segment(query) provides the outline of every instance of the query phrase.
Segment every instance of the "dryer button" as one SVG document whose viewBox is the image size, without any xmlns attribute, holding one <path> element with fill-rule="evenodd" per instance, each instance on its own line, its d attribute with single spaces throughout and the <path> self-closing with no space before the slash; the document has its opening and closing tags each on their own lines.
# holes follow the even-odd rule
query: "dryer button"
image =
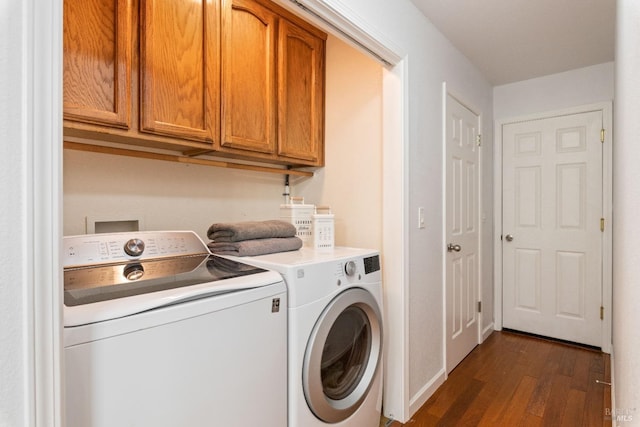
<svg viewBox="0 0 640 427">
<path fill-rule="evenodd" d="M 347 276 L 352 276 L 356 273 L 357 269 L 356 263 L 353 261 L 348 261 L 345 266 L 345 272 Z"/>
</svg>

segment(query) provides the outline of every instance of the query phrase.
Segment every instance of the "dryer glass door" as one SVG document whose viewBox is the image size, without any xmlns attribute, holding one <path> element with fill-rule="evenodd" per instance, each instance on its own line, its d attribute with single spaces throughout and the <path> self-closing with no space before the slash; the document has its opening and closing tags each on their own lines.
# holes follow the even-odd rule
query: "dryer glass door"
<svg viewBox="0 0 640 427">
<path fill-rule="evenodd" d="M 313 330 L 306 350 L 303 371 L 303 386 L 305 397 L 310 408 L 319 419 L 329 423 L 335 423 L 347 419 L 360 407 L 371 387 L 380 362 L 382 343 L 381 312 L 373 296 L 366 290 L 359 288 L 352 288 L 335 297 L 322 313 Z"/>
<path fill-rule="evenodd" d="M 324 392 L 328 398 L 335 400 L 341 400 L 349 396 L 360 382 L 365 371 L 370 354 L 372 336 L 371 325 L 365 311 L 354 304 L 346 309 L 338 316 L 330 330 L 325 343 L 321 359 L 321 378 Z"/>
</svg>

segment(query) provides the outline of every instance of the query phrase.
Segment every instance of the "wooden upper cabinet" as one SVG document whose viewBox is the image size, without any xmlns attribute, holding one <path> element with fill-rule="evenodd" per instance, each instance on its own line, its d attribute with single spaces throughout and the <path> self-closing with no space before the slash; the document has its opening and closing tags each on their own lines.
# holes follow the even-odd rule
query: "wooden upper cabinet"
<svg viewBox="0 0 640 427">
<path fill-rule="evenodd" d="M 64 135 L 93 142 L 98 141 L 179 151 L 190 156 L 212 152 L 226 157 L 293 165 L 323 166 L 324 161 L 324 134 L 325 34 L 270 0 L 64 0 Z"/>
<path fill-rule="evenodd" d="M 219 132 L 219 6 L 219 0 L 140 0 L 140 132 L 151 133 L 207 142 L 217 141 Z"/>
<path fill-rule="evenodd" d="M 276 27 L 277 17 L 272 11 L 251 0 L 223 0 L 222 29 L 222 147 L 265 153 L 275 153 L 276 141 L 276 97 L 275 85 L 276 81 L 275 67 L 276 59 Z"/>
<path fill-rule="evenodd" d="M 64 0 L 63 40 L 64 52 L 63 60 L 64 72 L 63 96 L 64 118 L 68 120 L 109 126 L 127 129 L 131 124 L 131 75 L 133 26 L 131 0 L 102 0 L 98 1 L 78 0 Z"/>
<path fill-rule="evenodd" d="M 325 41 L 296 25 L 282 19 L 279 24 L 278 105 L 278 155 L 294 159 L 306 160 L 318 164 L 323 163 L 324 115 L 324 71 Z"/>
</svg>

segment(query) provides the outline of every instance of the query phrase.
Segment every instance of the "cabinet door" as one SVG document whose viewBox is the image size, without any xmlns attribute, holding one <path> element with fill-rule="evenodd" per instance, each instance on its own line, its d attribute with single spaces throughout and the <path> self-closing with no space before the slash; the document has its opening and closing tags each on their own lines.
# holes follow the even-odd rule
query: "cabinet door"
<svg viewBox="0 0 640 427">
<path fill-rule="evenodd" d="M 324 40 L 285 20 L 281 20 L 279 32 L 278 97 L 278 156 L 310 161 L 320 165 L 323 161 L 324 113 L 324 57 L 325 45 Z"/>
<path fill-rule="evenodd" d="M 223 119 L 222 130 L 222 146 L 266 153 L 275 153 L 275 72 L 276 16 L 269 10 L 251 0 L 224 0 L 224 7 L 222 25 L 222 115 Z"/>
<path fill-rule="evenodd" d="M 68 120 L 101 124 L 121 128 L 129 128 L 131 114 L 131 72 L 132 30 L 131 0 L 64 0 L 63 63 L 64 68 L 63 89 L 64 118 Z"/>
<path fill-rule="evenodd" d="M 140 131 L 208 142 L 217 140 L 219 125 L 219 99 L 217 94 L 219 89 L 219 0 L 141 0 L 140 13 L 140 70 L 141 76 Z"/>
</svg>

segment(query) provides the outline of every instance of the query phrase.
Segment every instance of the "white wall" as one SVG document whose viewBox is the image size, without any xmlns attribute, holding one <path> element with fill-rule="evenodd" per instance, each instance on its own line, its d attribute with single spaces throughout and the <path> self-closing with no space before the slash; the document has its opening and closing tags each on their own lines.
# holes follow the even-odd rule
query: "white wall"
<svg viewBox="0 0 640 427">
<path fill-rule="evenodd" d="M 499 120 L 535 113 L 558 110 L 605 101 L 611 101 L 614 96 L 614 62 L 609 62 L 592 66 L 524 81 L 494 87 L 494 119 Z"/>
<path fill-rule="evenodd" d="M 618 425 L 640 426 L 640 336 L 638 329 L 640 314 L 638 307 L 640 300 L 640 264 L 638 260 L 638 243 L 640 239 L 640 230 L 637 219 L 640 207 L 640 148 L 638 137 L 640 133 L 640 59 L 637 52 L 640 41 L 640 3 L 635 0 L 617 0 L 616 82 L 614 124 L 615 137 L 614 150 L 614 207 L 613 318 L 613 361 L 615 393 L 614 397 L 615 415 L 631 417 Z"/>
<path fill-rule="evenodd" d="M 207 241 L 206 230 L 214 222 L 272 219 L 279 217 L 279 206 L 283 201 L 284 175 L 271 174 L 174 163 L 64 150 L 64 235 L 85 234 L 85 218 L 112 219 L 141 219 L 146 230 L 185 229 L 193 230 Z M 381 134 L 380 118 L 381 86 L 381 67 L 351 47 L 333 37 L 329 37 L 327 49 L 326 150 L 326 168 L 318 169 L 312 178 L 291 177 L 291 195 L 305 196 L 305 203 L 330 204 L 336 215 L 336 243 L 343 245 L 379 248 L 381 240 L 381 172 L 380 168 Z"/>
<path fill-rule="evenodd" d="M 331 35 L 327 41 L 326 112 L 326 166 L 317 172 L 315 179 L 297 179 L 291 192 L 305 197 L 305 201 L 319 205 L 329 205 L 335 215 L 336 245 L 370 248 L 381 250 L 382 236 L 382 65 Z"/>
<path fill-rule="evenodd" d="M 25 71 L 23 67 L 23 40 L 20 36 L 24 30 L 25 21 L 14 18 L 21 15 L 24 7 L 22 2 L 3 1 L 0 5 L 0 73 L 3 77 L 0 81 L 0 161 L 0 193 L 3 199 L 0 208 L 0 256 L 3 261 L 3 276 L 0 286 L 0 425 L 17 426 L 24 424 L 28 401 L 24 400 L 26 389 L 26 369 L 27 357 L 25 336 L 23 331 L 26 312 L 24 301 L 26 297 L 26 286 L 21 286 L 25 279 L 22 255 L 26 250 L 25 236 L 29 231 L 22 218 L 25 213 L 25 187 L 26 182 L 24 161 L 27 157 L 24 129 L 21 125 L 24 120 L 22 107 L 24 103 L 21 83 L 21 77 Z"/>
<path fill-rule="evenodd" d="M 117 219 L 140 219 L 145 230 L 192 229 L 206 241 L 207 228 L 214 222 L 221 222 L 278 218 L 285 177 L 281 175 L 225 169 L 198 165 L 186 165 L 175 163 L 65 150 L 64 155 L 64 235 L 85 234 L 85 216 L 102 220 Z"/>
</svg>

